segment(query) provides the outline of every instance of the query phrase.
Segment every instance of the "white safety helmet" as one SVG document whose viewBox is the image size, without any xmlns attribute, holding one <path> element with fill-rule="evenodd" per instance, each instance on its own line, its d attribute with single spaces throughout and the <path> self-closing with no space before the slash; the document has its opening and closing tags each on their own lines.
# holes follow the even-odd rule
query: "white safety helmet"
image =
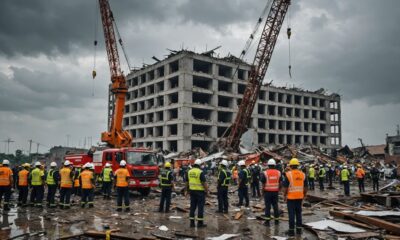
<svg viewBox="0 0 400 240">
<path fill-rule="evenodd" d="M 35 166 L 37 167 L 42 165 L 41 164 L 40 162 L 35 162 Z"/>
<path fill-rule="evenodd" d="M 3 166 L 4 165 L 9 165 L 10 164 L 9 160 L 5 159 L 2 161 Z"/>
<path fill-rule="evenodd" d="M 110 167 L 112 165 L 110 163 L 106 163 L 105 166 L 106 167 Z"/>
<path fill-rule="evenodd" d="M 121 160 L 120 162 L 120 166 L 126 166 L 126 161 L 125 160 Z"/>
<path fill-rule="evenodd" d="M 89 163 L 89 167 L 92 171 L 93 169 L 94 171 L 95 167 L 93 163 Z"/>
<path fill-rule="evenodd" d="M 245 166 L 245 161 L 244 160 L 240 160 L 238 163 L 239 166 Z"/>
<path fill-rule="evenodd" d="M 202 163 L 203 162 L 199 159 L 196 159 L 194 163 L 196 165 L 201 165 Z"/>
<path fill-rule="evenodd" d="M 221 163 L 221 165 L 228 166 L 228 161 L 226 160 L 222 160 Z"/>
<path fill-rule="evenodd" d="M 69 160 L 67 160 L 64 162 L 64 166 L 68 166 L 72 164 L 71 163 Z"/>
<path fill-rule="evenodd" d="M 83 169 L 87 168 L 89 163 L 85 163 L 82 167 Z"/>
<path fill-rule="evenodd" d="M 275 160 L 271 158 L 271 159 L 268 160 L 267 165 L 276 165 L 276 161 Z"/>
<path fill-rule="evenodd" d="M 50 165 L 50 167 L 57 167 L 57 163 L 55 162 L 51 162 Z"/>
</svg>

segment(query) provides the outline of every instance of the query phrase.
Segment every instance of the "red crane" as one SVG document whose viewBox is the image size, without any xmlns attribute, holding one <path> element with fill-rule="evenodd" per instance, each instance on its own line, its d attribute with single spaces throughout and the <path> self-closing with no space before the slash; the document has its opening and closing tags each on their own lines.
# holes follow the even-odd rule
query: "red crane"
<svg viewBox="0 0 400 240">
<path fill-rule="evenodd" d="M 109 129 L 101 134 L 101 140 L 111 147 L 129 147 L 132 143 L 132 135 L 127 131 L 122 129 L 122 125 L 125 101 L 125 98 L 128 91 L 128 88 L 126 84 L 126 80 L 121 70 L 114 28 L 114 19 L 108 0 L 99 0 L 99 4 L 106 47 L 111 77 L 111 91 L 114 96 L 113 98 L 112 117 L 109 123 Z"/>
<path fill-rule="evenodd" d="M 223 137 L 224 138 L 222 145 L 226 148 L 231 148 L 235 151 L 239 150 L 240 139 L 247 130 L 250 122 L 252 113 L 259 94 L 260 89 L 271 59 L 272 54 L 281 28 L 291 0 L 273 0 L 265 25 L 263 29 L 249 76 L 249 79 L 236 117 L 233 123 Z"/>
</svg>

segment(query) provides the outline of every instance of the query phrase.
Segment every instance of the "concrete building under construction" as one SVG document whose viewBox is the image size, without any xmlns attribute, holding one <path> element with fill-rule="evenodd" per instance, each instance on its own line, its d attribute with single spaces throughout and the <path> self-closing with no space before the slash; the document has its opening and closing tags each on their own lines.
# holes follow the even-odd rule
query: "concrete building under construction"
<svg viewBox="0 0 400 240">
<path fill-rule="evenodd" d="M 129 88 L 126 104 L 123 124 L 125 129 L 130 130 L 134 138 L 134 145 L 165 149 L 173 151 L 184 151 L 199 147 L 206 149 L 222 135 L 233 121 L 246 86 L 246 82 L 250 69 L 250 65 L 232 56 L 223 58 L 213 57 L 212 52 L 201 54 L 185 51 L 179 51 L 172 54 L 167 58 L 152 65 L 130 73 L 127 77 Z M 340 96 L 336 94 L 325 94 L 323 90 L 315 92 L 269 86 L 262 86 L 252 117 L 251 127 L 256 133 L 253 139 L 255 144 L 274 144 L 315 145 L 327 149 L 338 148 L 341 144 L 341 115 Z"/>
</svg>

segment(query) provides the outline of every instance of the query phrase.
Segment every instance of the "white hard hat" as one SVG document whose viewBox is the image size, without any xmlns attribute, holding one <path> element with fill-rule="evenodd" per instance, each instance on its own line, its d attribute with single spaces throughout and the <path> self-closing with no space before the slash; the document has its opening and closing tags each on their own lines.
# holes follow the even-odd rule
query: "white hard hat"
<svg viewBox="0 0 400 240">
<path fill-rule="evenodd" d="M 126 166 L 126 161 L 125 160 L 121 160 L 120 162 L 120 166 Z"/>
<path fill-rule="evenodd" d="M 69 160 L 67 160 L 64 162 L 64 166 L 68 166 L 72 164 L 71 163 Z"/>
<path fill-rule="evenodd" d="M 110 167 L 112 165 L 110 163 L 106 163 L 105 166 L 106 167 Z"/>
<path fill-rule="evenodd" d="M 228 161 L 226 160 L 222 160 L 221 163 L 221 165 L 228 166 Z"/>
<path fill-rule="evenodd" d="M 95 169 L 95 167 L 93 163 L 89 163 L 89 168 L 93 170 Z"/>
<path fill-rule="evenodd" d="M 271 158 L 271 159 L 268 160 L 267 165 L 276 165 L 276 161 L 275 160 Z"/>
<path fill-rule="evenodd" d="M 196 159 L 194 163 L 196 165 L 201 165 L 202 163 L 203 162 L 199 159 Z"/>
<path fill-rule="evenodd" d="M 4 159 L 2 163 L 4 165 L 9 165 L 9 160 L 5 159 Z"/>
<path fill-rule="evenodd" d="M 325 167 L 322 165 L 320 165 L 320 167 Z"/>
<path fill-rule="evenodd" d="M 239 166 L 245 166 L 245 161 L 244 160 L 240 160 L 238 163 Z"/>
<path fill-rule="evenodd" d="M 38 167 L 36 166 L 41 166 L 41 163 L 39 162 L 35 162 L 35 166 Z"/>
<path fill-rule="evenodd" d="M 55 162 L 51 162 L 50 166 L 53 167 L 57 167 L 57 163 Z"/>
</svg>

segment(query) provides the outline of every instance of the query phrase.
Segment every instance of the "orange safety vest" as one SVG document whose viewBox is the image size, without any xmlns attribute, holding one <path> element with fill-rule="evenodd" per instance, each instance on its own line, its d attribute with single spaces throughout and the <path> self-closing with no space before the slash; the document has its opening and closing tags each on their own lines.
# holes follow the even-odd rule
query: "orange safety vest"
<svg viewBox="0 0 400 240">
<path fill-rule="evenodd" d="M 28 179 L 29 171 L 25 169 L 23 169 L 18 172 L 18 186 L 28 186 Z"/>
<path fill-rule="evenodd" d="M 129 173 L 129 171 L 125 168 L 120 168 L 115 171 L 116 180 L 116 186 L 119 187 L 127 187 L 128 185 L 128 181 L 125 179 L 130 176 Z"/>
<path fill-rule="evenodd" d="M 3 166 L 1 167 L 0 168 L 0 186 L 9 186 L 11 185 L 10 176 L 14 175 L 13 174 L 12 170 L 9 167 Z"/>
<path fill-rule="evenodd" d="M 266 180 L 265 184 L 264 185 L 264 191 L 274 192 L 278 192 L 279 190 L 279 185 L 281 174 L 279 170 L 275 169 L 267 169 L 264 173 Z"/>
<path fill-rule="evenodd" d="M 93 187 L 92 182 L 93 176 L 93 172 L 92 172 L 88 170 L 85 170 L 80 173 L 80 176 L 82 184 L 82 189 L 92 189 Z"/>
<path fill-rule="evenodd" d="M 74 187 L 80 187 L 80 185 L 79 178 L 81 173 L 81 169 L 77 169 L 76 171 L 78 172 L 78 176 L 74 179 Z M 76 173 L 75 171 L 74 178 Z"/>
<path fill-rule="evenodd" d="M 61 185 L 59 185 L 63 188 L 72 188 L 72 184 L 73 182 L 71 176 L 71 169 L 67 167 L 63 167 L 60 171 Z"/>
<path fill-rule="evenodd" d="M 289 183 L 288 191 L 287 195 L 287 199 L 291 200 L 302 199 L 304 198 L 304 186 L 305 174 L 301 171 L 297 169 L 295 169 L 287 172 L 286 173 L 286 178 L 288 179 Z"/>
<path fill-rule="evenodd" d="M 365 174 L 364 170 L 362 168 L 358 168 L 356 172 L 356 177 L 360 179 L 364 178 Z"/>
</svg>

